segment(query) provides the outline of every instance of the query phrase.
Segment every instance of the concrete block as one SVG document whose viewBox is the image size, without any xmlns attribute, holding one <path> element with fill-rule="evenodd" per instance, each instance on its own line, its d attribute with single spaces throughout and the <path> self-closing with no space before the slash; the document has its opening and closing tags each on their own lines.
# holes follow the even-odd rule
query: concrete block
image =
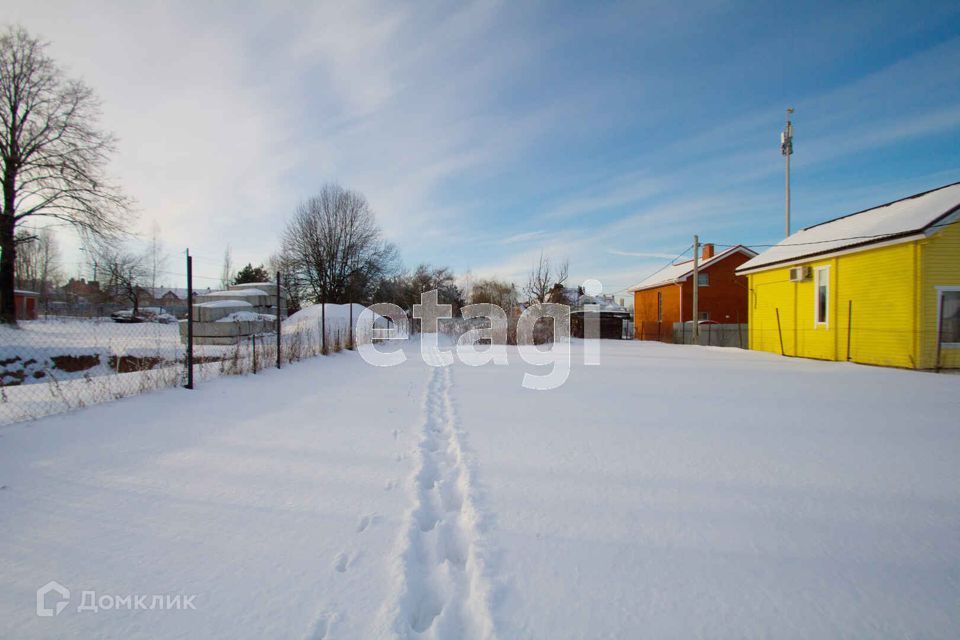
<svg viewBox="0 0 960 640">
<path fill-rule="evenodd" d="M 239 311 L 254 311 L 254 307 L 248 302 L 240 300 L 218 300 L 218 301 L 198 303 L 193 306 L 193 318 L 195 322 L 213 322 Z"/>
</svg>

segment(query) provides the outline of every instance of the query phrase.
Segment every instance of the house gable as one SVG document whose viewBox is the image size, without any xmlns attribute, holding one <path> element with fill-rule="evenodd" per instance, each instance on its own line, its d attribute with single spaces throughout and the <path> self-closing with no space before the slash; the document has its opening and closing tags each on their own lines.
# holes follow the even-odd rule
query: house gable
<svg viewBox="0 0 960 640">
<path fill-rule="evenodd" d="M 643 281 L 629 288 L 628 292 L 633 292 L 660 287 L 685 281 L 693 274 L 693 259 L 681 263 L 673 264 L 650 276 Z M 727 249 L 702 262 L 697 269 L 701 272 L 707 272 L 732 256 L 744 256 L 740 263 L 744 262 L 756 256 L 756 252 L 742 245 L 738 245 Z"/>
</svg>

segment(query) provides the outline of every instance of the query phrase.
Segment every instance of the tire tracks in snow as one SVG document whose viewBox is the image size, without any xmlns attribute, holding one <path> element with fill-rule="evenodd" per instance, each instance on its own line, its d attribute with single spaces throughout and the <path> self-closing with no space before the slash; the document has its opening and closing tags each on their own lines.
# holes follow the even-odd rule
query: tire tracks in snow
<svg viewBox="0 0 960 640">
<path fill-rule="evenodd" d="M 490 609 L 491 591 L 486 575 L 486 557 L 482 521 L 472 490 L 472 475 L 462 447 L 457 418 L 450 392 L 453 382 L 451 367 L 433 367 L 425 394 L 421 438 L 415 452 L 420 462 L 410 482 L 415 506 L 407 513 L 397 566 L 397 585 L 394 604 L 389 610 L 393 629 L 398 637 L 459 638 L 495 638 L 495 633 Z"/>
</svg>

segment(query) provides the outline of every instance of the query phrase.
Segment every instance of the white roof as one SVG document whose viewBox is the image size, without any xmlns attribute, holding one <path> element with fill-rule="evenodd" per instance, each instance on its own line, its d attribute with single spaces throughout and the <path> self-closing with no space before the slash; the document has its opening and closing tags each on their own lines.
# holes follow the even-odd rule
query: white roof
<svg viewBox="0 0 960 640">
<path fill-rule="evenodd" d="M 598 306 L 600 312 L 627 312 L 628 310 L 616 302 L 613 295 L 603 295 L 593 296 L 586 294 L 576 298 L 576 303 L 577 311 L 582 311 L 584 305 L 590 304 Z"/>
<path fill-rule="evenodd" d="M 629 288 L 628 292 L 632 292 L 680 282 L 692 275 L 693 267 L 693 259 L 673 264 L 653 274 L 641 282 Z M 749 256 L 756 256 L 755 252 L 741 245 L 729 248 L 700 263 L 699 269 L 705 269 L 735 253 L 743 253 Z"/>
<path fill-rule="evenodd" d="M 737 268 L 738 273 L 763 267 L 830 253 L 840 250 L 903 238 L 922 232 L 960 210 L 960 182 L 845 216 L 800 230 Z"/>
</svg>

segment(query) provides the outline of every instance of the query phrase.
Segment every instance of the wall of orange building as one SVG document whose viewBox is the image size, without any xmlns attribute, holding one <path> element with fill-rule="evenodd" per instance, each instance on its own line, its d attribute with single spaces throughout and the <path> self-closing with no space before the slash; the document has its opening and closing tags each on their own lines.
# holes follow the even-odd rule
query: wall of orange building
<svg viewBox="0 0 960 640">
<path fill-rule="evenodd" d="M 672 341 L 673 323 L 692 320 L 692 277 L 679 284 L 668 284 L 660 287 L 634 292 L 635 334 L 636 339 Z M 735 275 L 735 269 L 751 258 L 741 253 L 736 253 L 702 270 L 708 277 L 709 285 L 699 287 L 698 306 L 700 311 L 709 313 L 709 319 L 721 323 L 746 323 L 748 315 L 748 298 L 747 277 Z M 662 295 L 663 307 L 662 320 L 658 320 L 658 294 Z"/>
</svg>

